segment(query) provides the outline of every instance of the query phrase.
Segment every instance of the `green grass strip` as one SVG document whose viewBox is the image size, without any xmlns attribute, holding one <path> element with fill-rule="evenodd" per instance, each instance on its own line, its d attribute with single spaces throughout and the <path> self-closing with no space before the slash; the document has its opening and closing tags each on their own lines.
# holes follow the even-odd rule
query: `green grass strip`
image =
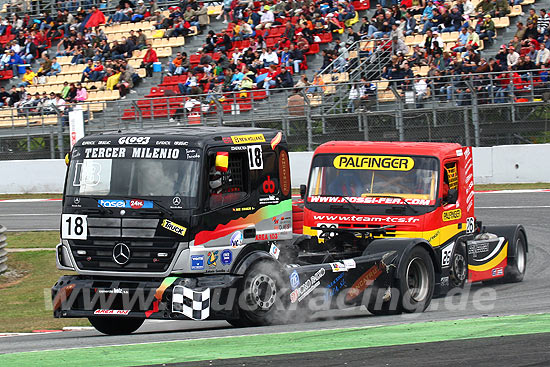
<svg viewBox="0 0 550 367">
<path fill-rule="evenodd" d="M 247 357 L 371 347 L 467 339 L 550 332 L 550 314 L 479 318 L 462 320 L 429 322 L 373 327 L 338 329 L 243 336 L 142 344 L 122 346 L 112 346 L 52 351 L 15 353 L 0 355 L 0 365 L 5 366 L 37 365 L 42 366 L 71 366 L 88 364 L 92 360 L 94 366 L 126 366 Z"/>
</svg>

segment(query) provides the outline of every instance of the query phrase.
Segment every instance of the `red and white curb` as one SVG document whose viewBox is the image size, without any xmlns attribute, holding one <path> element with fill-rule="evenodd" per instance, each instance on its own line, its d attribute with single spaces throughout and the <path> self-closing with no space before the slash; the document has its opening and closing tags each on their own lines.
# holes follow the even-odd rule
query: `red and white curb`
<svg viewBox="0 0 550 367">
<path fill-rule="evenodd" d="M 60 198 L 47 198 L 45 199 L 4 199 L 0 200 L 1 203 L 21 203 L 40 202 L 47 202 L 54 201 L 52 202 L 61 201 L 63 200 Z"/>
<path fill-rule="evenodd" d="M 40 334 L 51 333 L 60 333 L 70 331 L 91 331 L 96 330 L 90 326 L 89 327 L 85 326 L 69 326 L 67 327 L 63 327 L 63 329 L 38 329 L 33 331 L 29 333 L 0 333 L 0 338 L 4 337 L 8 337 L 27 336 Z"/>
</svg>

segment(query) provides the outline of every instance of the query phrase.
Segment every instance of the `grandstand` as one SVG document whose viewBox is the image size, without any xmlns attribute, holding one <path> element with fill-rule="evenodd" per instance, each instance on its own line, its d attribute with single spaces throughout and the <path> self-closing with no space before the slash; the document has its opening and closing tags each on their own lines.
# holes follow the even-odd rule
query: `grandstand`
<svg viewBox="0 0 550 367">
<path fill-rule="evenodd" d="M 311 9 L 275 2 L 234 2 L 229 14 L 234 21 L 224 22 L 223 4 L 216 2 L 207 2 L 188 13 L 175 7 L 195 7 L 196 1 L 135 3 L 132 18 L 141 6 L 147 9 L 142 20 L 114 22 L 108 20 L 116 11 L 111 3 L 88 1 L 69 1 L 67 5 L 77 24 L 72 24 L 62 16 L 56 18 L 57 2 L 42 0 L 23 3 L 23 10 L 4 4 L 2 18 L 10 18 L 12 12 L 19 14 L 24 22 L 13 17 L 3 29 L 0 23 L 0 46 L 8 50 L 14 41 L 22 44 L 20 53 L 26 57 L 25 37 L 35 41 L 33 72 L 39 73 L 24 90 L 32 98 L 0 107 L 0 159 L 62 157 L 66 151 L 68 138 L 67 111 L 75 108 L 84 110 L 87 133 L 112 129 L 164 125 L 196 124 L 269 126 L 285 130 L 294 149 L 311 149 L 322 142 L 333 139 L 410 140 L 453 141 L 474 145 L 543 141 L 548 131 L 546 107 L 548 76 L 546 70 L 550 57 L 540 64 L 528 62 L 527 56 L 537 55 L 548 29 L 538 33 L 540 42 L 526 36 L 522 43 L 515 41 L 516 23 L 522 20 L 529 34 L 534 17 L 527 11 L 531 6 L 540 7 L 531 0 L 510 7 L 510 12 L 488 11 L 462 18 L 461 26 L 473 26 L 474 32 L 466 31 L 469 45 L 460 44 L 462 29 L 450 29 L 447 18 L 431 21 L 434 33 L 423 32 L 426 22 L 421 12 L 412 16 L 418 26 L 406 36 L 400 32 L 407 24 L 399 9 L 370 8 L 369 1 L 354 1 L 332 10 L 326 1 L 316 1 Z M 57 73 L 40 73 L 41 49 L 57 59 L 60 69 Z M 146 44 L 151 44 L 159 60 L 152 77 L 148 77 L 143 60 L 147 51 Z M 497 55 L 502 44 L 518 53 L 518 65 L 509 70 L 501 64 L 508 58 Z M 23 70 L 6 65 L 0 74 L 4 87 L 21 84 L 21 79 L 12 74 Z M 99 79 L 83 78 L 88 58 L 102 61 Z M 288 98 L 297 93 L 303 97 L 304 110 L 298 114 L 288 109 Z M 86 101 L 74 101 L 75 85 L 81 82 L 87 93 Z M 69 90 L 68 98 L 58 107 L 49 93 L 63 94 Z M 452 2 L 437 4 L 444 14 L 451 14 Z M 261 48 L 277 49 L 275 68 L 270 68 L 272 53 Z M 84 35 L 66 39 L 73 27 Z M 271 26 L 264 26 L 269 13 L 275 14 Z M 245 50 L 258 48 L 258 54 L 240 54 Z M 378 16 L 390 11 L 389 23 Z M 119 70 L 130 70 L 118 76 L 124 83 L 115 82 Z M 176 55 L 182 52 L 188 54 L 182 63 Z M 247 27 L 239 18 L 249 19 L 253 27 Z M 43 10 L 49 11 L 52 17 L 44 19 Z M 101 52 L 106 43 L 111 51 Z M 401 20 L 393 29 L 389 24 Z M 95 38 L 105 38 L 103 45 Z"/>
</svg>

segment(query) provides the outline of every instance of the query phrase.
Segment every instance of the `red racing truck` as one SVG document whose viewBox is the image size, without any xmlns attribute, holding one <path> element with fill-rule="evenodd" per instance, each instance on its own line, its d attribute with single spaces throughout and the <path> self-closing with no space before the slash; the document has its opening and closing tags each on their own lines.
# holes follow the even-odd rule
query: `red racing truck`
<svg viewBox="0 0 550 367">
<path fill-rule="evenodd" d="M 526 258 L 528 247 L 525 229 L 520 225 L 485 227 L 474 215 L 473 149 L 450 143 L 337 141 L 325 143 L 316 149 L 312 160 L 308 186 L 301 185 L 301 195 L 304 200 L 303 221 L 303 234 L 311 236 L 311 242 L 338 242 L 340 246 L 353 245 L 362 230 L 385 228 L 384 234 L 376 234 L 373 238 L 421 238 L 428 242 L 433 251 L 429 252 L 435 267 L 435 295 L 442 295 L 456 287 L 463 287 L 465 282 L 498 281 L 518 282 L 522 280 L 526 269 Z M 383 249 L 383 243 L 374 241 L 366 248 L 366 253 L 375 253 Z M 376 308 L 369 306 L 370 311 L 376 313 L 387 313 L 391 310 L 384 302 Z"/>
</svg>

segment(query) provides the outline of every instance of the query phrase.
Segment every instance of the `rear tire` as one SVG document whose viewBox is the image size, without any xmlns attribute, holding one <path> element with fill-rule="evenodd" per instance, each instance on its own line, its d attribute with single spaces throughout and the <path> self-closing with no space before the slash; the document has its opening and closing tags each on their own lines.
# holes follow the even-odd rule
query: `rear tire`
<svg viewBox="0 0 550 367">
<path fill-rule="evenodd" d="M 367 309 L 374 315 L 393 315 L 405 312 L 409 313 L 418 312 L 423 312 L 429 305 L 433 296 L 435 284 L 435 274 L 432 260 L 429 254 L 424 248 L 417 246 L 403 259 L 397 281 L 397 286 L 389 289 L 384 289 L 377 287 L 373 288 Z M 390 296 L 388 300 L 384 302 L 384 296 Z"/>
<path fill-rule="evenodd" d="M 125 335 L 130 334 L 140 328 L 146 319 L 140 318 L 133 318 L 111 317 L 89 317 L 88 319 L 92 325 L 95 329 L 104 334 L 111 335 Z"/>
<path fill-rule="evenodd" d="M 451 262 L 451 272 L 449 278 L 449 284 L 451 289 L 456 288 L 463 289 L 466 282 L 468 271 L 468 267 L 466 255 L 463 246 L 459 243 L 453 255 Z"/>
<path fill-rule="evenodd" d="M 508 258 L 509 262 L 505 269 L 505 275 L 503 281 L 508 283 L 521 282 L 524 277 L 527 265 L 527 261 L 526 240 L 525 236 L 522 232 L 518 232 L 516 236 L 514 236 L 515 250 L 515 256 L 512 258 Z"/>
</svg>

